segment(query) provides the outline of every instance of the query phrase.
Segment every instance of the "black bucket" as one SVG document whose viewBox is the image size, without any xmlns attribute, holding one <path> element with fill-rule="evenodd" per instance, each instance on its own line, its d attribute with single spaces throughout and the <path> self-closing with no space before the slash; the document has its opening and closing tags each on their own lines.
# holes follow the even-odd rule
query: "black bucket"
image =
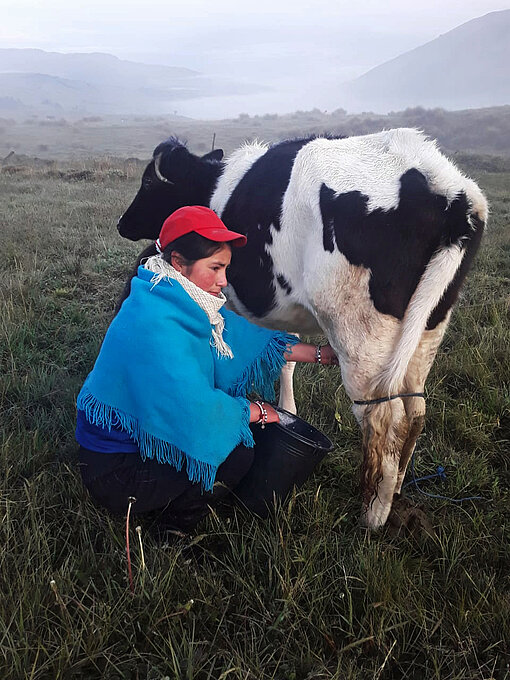
<svg viewBox="0 0 510 680">
<path fill-rule="evenodd" d="M 295 486 L 299 488 L 310 476 L 317 465 L 333 447 L 332 442 L 320 431 L 302 419 L 283 409 L 276 408 L 281 422 L 268 424 L 264 429 L 255 424 L 251 426 L 255 442 L 254 462 L 247 474 L 233 492 L 239 501 L 252 512 L 263 518 L 267 517 L 269 509 L 275 500 L 284 502 Z"/>
</svg>

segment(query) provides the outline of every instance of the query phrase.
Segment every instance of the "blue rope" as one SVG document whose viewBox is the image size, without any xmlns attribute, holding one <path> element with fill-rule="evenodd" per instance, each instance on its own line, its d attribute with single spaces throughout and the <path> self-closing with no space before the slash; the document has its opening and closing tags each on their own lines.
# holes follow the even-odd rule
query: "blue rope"
<svg viewBox="0 0 510 680">
<path fill-rule="evenodd" d="M 442 479 L 442 481 L 446 480 L 446 475 L 445 468 L 441 465 L 437 467 L 436 473 L 417 478 L 415 475 L 415 453 L 413 452 L 411 460 L 411 471 L 412 479 L 403 485 L 402 489 L 403 489 L 413 484 L 420 493 L 428 497 L 444 500 L 454 503 L 460 503 L 472 500 L 489 500 L 484 497 L 478 496 L 473 496 L 456 499 L 437 494 L 432 494 L 427 492 L 420 488 L 419 483 L 420 482 L 436 478 Z"/>
</svg>

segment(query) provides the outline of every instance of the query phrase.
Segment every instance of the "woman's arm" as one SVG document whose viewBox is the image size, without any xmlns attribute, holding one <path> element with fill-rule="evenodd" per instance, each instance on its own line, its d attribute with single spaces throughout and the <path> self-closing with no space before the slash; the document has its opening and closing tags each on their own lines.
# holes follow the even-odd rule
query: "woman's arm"
<svg viewBox="0 0 510 680">
<path fill-rule="evenodd" d="M 292 347 L 287 347 L 284 357 L 287 361 L 291 361 L 309 363 L 319 363 L 323 365 L 338 365 L 338 359 L 332 348 L 329 344 L 322 346 L 318 346 L 302 343 L 298 343 Z M 318 351 L 318 347 L 320 347 L 320 352 Z"/>
<path fill-rule="evenodd" d="M 264 418 L 263 423 L 279 422 L 279 416 L 276 410 L 269 403 L 265 402 L 260 402 L 263 408 L 266 412 L 266 416 Z M 252 402 L 250 405 L 250 423 L 260 423 L 262 414 L 261 410 L 257 403 Z"/>
<path fill-rule="evenodd" d="M 288 345 L 284 355 L 285 361 L 293 361 L 307 363 L 319 363 L 323 365 L 338 365 L 338 359 L 332 348 L 329 344 L 322 346 L 318 346 L 302 343 L 298 343 L 292 346 Z M 277 412 L 271 405 L 266 402 L 252 403 L 250 405 L 250 423 L 260 423 L 263 419 L 263 423 L 279 422 L 279 417 Z M 261 405 L 265 412 L 262 419 L 262 415 Z"/>
</svg>

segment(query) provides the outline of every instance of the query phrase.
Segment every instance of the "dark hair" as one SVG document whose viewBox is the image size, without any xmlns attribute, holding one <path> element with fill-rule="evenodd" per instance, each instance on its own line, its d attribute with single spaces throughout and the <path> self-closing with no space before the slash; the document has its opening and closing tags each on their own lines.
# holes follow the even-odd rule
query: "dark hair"
<svg viewBox="0 0 510 680">
<path fill-rule="evenodd" d="M 171 253 L 174 251 L 178 252 L 184 259 L 187 266 L 191 265 L 198 260 L 210 257 L 222 247 L 225 243 L 210 240 L 195 232 L 190 232 L 169 243 L 164 249 L 162 255 L 164 260 L 170 263 L 171 259 Z"/>
</svg>

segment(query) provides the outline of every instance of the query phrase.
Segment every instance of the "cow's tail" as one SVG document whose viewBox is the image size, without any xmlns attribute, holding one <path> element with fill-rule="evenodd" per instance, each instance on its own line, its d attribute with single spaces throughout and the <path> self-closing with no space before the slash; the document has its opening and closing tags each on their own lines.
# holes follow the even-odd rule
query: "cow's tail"
<svg viewBox="0 0 510 680">
<path fill-rule="evenodd" d="M 403 319 L 397 341 L 389 361 L 372 386 L 372 396 L 380 397 L 398 394 L 402 389 L 409 364 L 420 342 L 430 316 L 439 303 L 458 272 L 465 257 L 469 253 L 467 260 L 471 260 L 478 245 L 468 243 L 476 230 L 471 227 L 471 232 L 456 242 L 440 248 L 430 260 L 411 299 Z M 477 215 L 467 220 L 468 224 L 478 223 L 478 230 L 483 231 L 485 221 Z M 461 275 L 463 276 L 468 267 L 463 265 Z"/>
<path fill-rule="evenodd" d="M 428 318 L 440 301 L 460 266 L 465 252 L 464 248 L 457 245 L 452 245 L 437 252 L 431 259 L 411 299 L 403 319 L 399 337 L 389 362 L 379 376 L 374 391 L 379 396 L 387 396 L 398 393 L 402 387 L 408 366 L 418 346 L 427 324 Z"/>
</svg>

